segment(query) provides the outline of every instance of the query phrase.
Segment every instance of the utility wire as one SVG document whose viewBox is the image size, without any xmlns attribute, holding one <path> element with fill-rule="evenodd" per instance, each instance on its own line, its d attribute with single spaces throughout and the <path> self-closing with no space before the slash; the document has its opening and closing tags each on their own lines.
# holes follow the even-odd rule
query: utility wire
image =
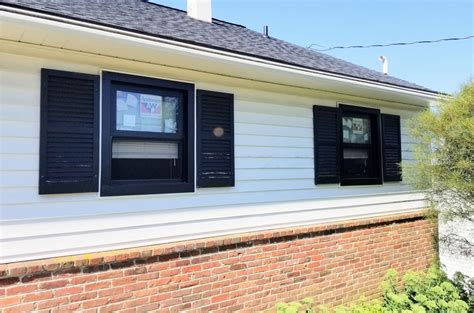
<svg viewBox="0 0 474 313">
<path fill-rule="evenodd" d="M 446 38 L 435 40 L 428 40 L 408 42 L 403 42 L 384 44 L 363 45 L 345 46 L 336 46 L 328 48 L 322 49 L 313 49 L 316 51 L 328 51 L 337 49 L 341 49 L 364 48 L 373 48 L 377 47 L 398 46 L 402 46 L 420 44 L 428 44 L 449 41 L 454 41 L 465 40 L 469 39 L 474 38 L 474 34 L 469 36 L 463 37 L 458 37 Z M 310 45 L 306 48 L 311 48 L 314 46 L 324 47 L 320 45 L 314 43 Z"/>
</svg>

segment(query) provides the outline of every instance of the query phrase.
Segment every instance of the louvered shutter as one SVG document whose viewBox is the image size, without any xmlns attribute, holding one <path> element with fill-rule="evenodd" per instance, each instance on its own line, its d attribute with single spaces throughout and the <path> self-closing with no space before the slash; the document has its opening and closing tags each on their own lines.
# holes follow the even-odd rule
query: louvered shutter
<svg viewBox="0 0 474 313">
<path fill-rule="evenodd" d="M 339 160 L 340 156 L 339 131 L 340 127 L 339 110 L 335 108 L 320 106 L 313 106 L 314 153 L 315 179 L 315 184 L 334 183 L 339 183 L 340 179 L 340 173 Z"/>
<path fill-rule="evenodd" d="M 40 137 L 40 163 L 39 194 L 46 194 L 92 192 L 98 191 L 98 160 L 99 138 L 98 128 L 99 124 L 99 76 L 43 69 L 41 75 L 41 114 Z"/>
<path fill-rule="evenodd" d="M 217 187 L 234 186 L 235 182 L 234 173 L 234 142 L 233 95 L 231 94 L 214 92 L 202 90 L 197 90 L 197 183 L 198 187 Z"/>
<path fill-rule="evenodd" d="M 401 141 L 400 120 L 400 116 L 384 114 L 381 114 L 382 126 L 382 143 L 383 165 L 383 173 L 384 181 L 401 181 L 401 173 L 399 165 L 401 161 Z"/>
</svg>

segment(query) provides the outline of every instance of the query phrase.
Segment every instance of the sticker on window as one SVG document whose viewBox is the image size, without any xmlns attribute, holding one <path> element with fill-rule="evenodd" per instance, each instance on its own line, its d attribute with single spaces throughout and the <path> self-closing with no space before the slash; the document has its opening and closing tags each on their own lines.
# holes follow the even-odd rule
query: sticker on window
<svg viewBox="0 0 474 313">
<path fill-rule="evenodd" d="M 161 121 L 162 115 L 162 98 L 161 96 L 142 94 L 140 96 L 140 116 L 142 117 L 160 119 Z"/>
</svg>

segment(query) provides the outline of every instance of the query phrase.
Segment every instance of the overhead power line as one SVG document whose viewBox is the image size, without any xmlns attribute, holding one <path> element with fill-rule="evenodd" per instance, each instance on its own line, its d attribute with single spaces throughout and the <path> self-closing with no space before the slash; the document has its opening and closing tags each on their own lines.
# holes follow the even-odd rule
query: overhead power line
<svg viewBox="0 0 474 313">
<path fill-rule="evenodd" d="M 428 40 L 408 42 L 401 42 L 385 44 L 360 45 L 346 46 L 336 46 L 323 49 L 313 49 L 319 51 L 328 51 L 338 49 L 343 49 L 366 48 L 375 48 L 379 47 L 398 46 L 402 46 L 420 44 L 428 44 L 441 42 L 466 40 L 474 38 L 474 35 L 463 37 L 458 37 L 446 38 L 434 40 Z M 311 48 L 314 46 L 324 47 L 320 45 L 313 43 L 306 48 Z"/>
</svg>

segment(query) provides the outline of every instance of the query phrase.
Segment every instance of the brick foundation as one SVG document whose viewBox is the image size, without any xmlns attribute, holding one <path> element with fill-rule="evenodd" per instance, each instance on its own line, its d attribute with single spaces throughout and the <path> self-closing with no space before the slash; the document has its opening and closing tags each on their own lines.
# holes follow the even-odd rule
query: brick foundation
<svg viewBox="0 0 474 313">
<path fill-rule="evenodd" d="M 282 229 L 131 249 L 0 265 L 0 312 L 108 312 L 112 311 L 131 312 L 146 312 L 150 311 L 167 312 L 232 312 L 239 311 L 254 312 L 272 309 L 276 302 L 294 300 L 312 296 L 320 303 L 334 305 L 355 301 L 363 295 L 368 298 L 380 297 L 378 286 L 387 269 L 393 267 L 400 271 L 426 269 L 436 255 L 433 239 L 434 226 L 420 213 L 415 213 L 288 229 Z"/>
</svg>

